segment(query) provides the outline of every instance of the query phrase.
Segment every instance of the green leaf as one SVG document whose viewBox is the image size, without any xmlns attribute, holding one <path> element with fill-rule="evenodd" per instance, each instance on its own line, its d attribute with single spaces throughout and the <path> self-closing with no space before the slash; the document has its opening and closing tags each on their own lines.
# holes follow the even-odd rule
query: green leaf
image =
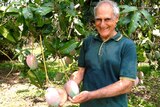
<svg viewBox="0 0 160 107">
<path fill-rule="evenodd" d="M 136 0 L 131 0 L 135 3 L 138 1 Z"/>
<path fill-rule="evenodd" d="M 44 24 L 44 20 L 42 16 L 38 15 L 37 16 L 37 25 L 38 27 L 42 27 Z"/>
<path fill-rule="evenodd" d="M 33 14 L 30 8 L 26 7 L 28 8 L 23 8 L 22 13 L 25 19 L 28 19 L 32 20 L 33 18 Z"/>
<path fill-rule="evenodd" d="M 1 6 L 0 9 L 0 11 L 4 11 L 8 8 L 5 6 Z"/>
<path fill-rule="evenodd" d="M 9 29 L 4 28 L 6 27 L 0 26 L 0 34 L 5 38 L 12 42 L 16 42 L 14 38 L 13 38 L 8 30 Z"/>
<path fill-rule="evenodd" d="M 139 23 L 141 16 L 140 12 L 136 11 L 132 16 L 131 21 L 130 25 L 129 23 L 128 35 L 131 35 L 134 31 L 135 33 L 135 31 L 139 25 Z"/>
<path fill-rule="evenodd" d="M 130 23 L 131 19 L 130 16 L 124 16 L 126 17 L 121 17 L 119 21 L 120 26 L 121 25 L 125 25 L 129 23 Z"/>
<path fill-rule="evenodd" d="M 122 6 L 118 6 L 123 9 L 120 13 L 125 13 L 132 12 L 138 10 L 136 6 L 123 5 L 120 5 Z"/>
<path fill-rule="evenodd" d="M 143 9 L 143 10 L 140 11 L 144 16 L 147 20 L 149 24 L 149 25 L 153 26 L 153 19 L 149 12 Z"/>
<path fill-rule="evenodd" d="M 7 9 L 6 13 L 18 13 L 19 11 L 17 8 L 11 7 L 8 9 Z"/>
<path fill-rule="evenodd" d="M 63 47 L 61 47 L 59 51 L 60 51 L 60 53 L 65 55 L 70 53 L 72 51 L 77 47 L 77 43 L 79 43 L 74 41 L 75 40 L 70 40 L 72 41 L 69 41 L 65 43 L 64 43 Z"/>
<path fill-rule="evenodd" d="M 34 0 L 35 3 L 40 4 L 41 2 L 41 0 Z"/>
<path fill-rule="evenodd" d="M 80 25 L 75 25 L 75 29 L 74 30 L 77 34 L 78 35 L 87 35 L 84 33 L 86 33 L 83 27 L 79 26 Z"/>
<path fill-rule="evenodd" d="M 137 53 L 138 55 L 137 56 L 138 62 L 144 62 L 146 58 L 144 56 L 144 49 L 137 45 Z"/>
<path fill-rule="evenodd" d="M 36 9 L 36 13 L 42 16 L 43 16 L 51 12 L 52 12 L 52 8 L 48 7 L 38 7 L 40 8 Z"/>
<path fill-rule="evenodd" d="M 41 86 L 42 88 L 42 86 L 41 82 L 40 82 L 38 77 L 34 71 L 29 70 L 27 73 L 29 75 L 27 75 L 30 80 L 31 84 L 32 84 L 40 88 Z"/>
<path fill-rule="evenodd" d="M 63 15 L 59 15 L 59 20 L 60 28 L 63 29 L 61 30 L 65 32 L 68 28 L 69 26 L 69 22 L 68 21 L 69 19 Z"/>
<path fill-rule="evenodd" d="M 53 5 L 53 2 L 47 2 L 43 4 L 42 7 L 53 7 L 54 3 Z"/>
<path fill-rule="evenodd" d="M 81 25 L 79 26 L 83 27 L 83 24 L 80 19 L 76 18 L 74 18 L 74 24 Z"/>
<path fill-rule="evenodd" d="M 44 44 L 48 51 L 50 52 L 54 52 L 55 48 L 52 46 L 52 42 L 47 38 L 44 38 Z"/>
</svg>

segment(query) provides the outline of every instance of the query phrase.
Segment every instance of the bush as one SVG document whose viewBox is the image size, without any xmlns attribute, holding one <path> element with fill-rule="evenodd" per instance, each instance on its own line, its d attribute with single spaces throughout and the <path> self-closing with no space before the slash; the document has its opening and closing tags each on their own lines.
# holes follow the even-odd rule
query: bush
<svg viewBox="0 0 160 107">
<path fill-rule="evenodd" d="M 160 87 L 160 71 L 156 71 L 151 69 L 151 67 L 147 66 L 141 66 L 143 67 L 139 67 L 139 71 L 140 70 L 144 72 L 144 80 L 143 78 L 144 83 L 142 84 L 140 84 L 132 90 L 132 91 L 129 95 L 129 107 L 158 107 L 160 104 L 160 91 L 159 93 Z"/>
</svg>

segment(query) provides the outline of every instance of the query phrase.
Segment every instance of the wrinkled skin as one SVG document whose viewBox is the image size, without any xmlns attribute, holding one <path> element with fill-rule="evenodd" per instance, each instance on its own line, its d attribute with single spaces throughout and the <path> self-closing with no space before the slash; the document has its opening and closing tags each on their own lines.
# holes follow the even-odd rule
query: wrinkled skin
<svg viewBox="0 0 160 107">
<path fill-rule="evenodd" d="M 97 7 L 95 18 L 95 26 L 100 35 L 101 38 L 105 41 L 112 37 L 113 36 L 117 33 L 115 30 L 116 25 L 119 19 L 118 20 L 119 16 L 115 16 L 113 12 L 113 10 L 109 4 L 102 4 L 98 9 Z"/>
<path fill-rule="evenodd" d="M 72 97 L 74 98 L 69 97 L 69 100 L 73 103 L 77 103 L 81 102 L 82 103 L 92 99 L 89 98 L 89 91 L 82 91 L 81 93 L 76 96 Z"/>
</svg>

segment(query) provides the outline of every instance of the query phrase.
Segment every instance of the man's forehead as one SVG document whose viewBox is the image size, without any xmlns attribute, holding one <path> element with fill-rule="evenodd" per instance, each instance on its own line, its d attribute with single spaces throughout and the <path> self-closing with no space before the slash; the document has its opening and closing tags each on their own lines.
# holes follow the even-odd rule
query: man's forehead
<svg viewBox="0 0 160 107">
<path fill-rule="evenodd" d="M 113 9 L 112 6 L 111 6 L 108 4 L 102 4 L 97 8 L 96 13 L 103 13 L 101 14 L 108 13 L 113 13 Z"/>
<path fill-rule="evenodd" d="M 97 9 L 102 8 L 111 8 L 112 10 L 112 6 L 108 3 L 104 3 L 100 4 L 97 8 Z"/>
</svg>

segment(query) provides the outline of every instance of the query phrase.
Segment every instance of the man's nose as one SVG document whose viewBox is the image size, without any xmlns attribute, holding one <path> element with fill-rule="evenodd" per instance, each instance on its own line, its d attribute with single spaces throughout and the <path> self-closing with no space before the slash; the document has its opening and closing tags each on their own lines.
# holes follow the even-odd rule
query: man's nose
<svg viewBox="0 0 160 107">
<path fill-rule="evenodd" d="M 100 24 L 101 27 L 104 27 L 105 25 L 105 20 L 102 20 Z"/>
</svg>

